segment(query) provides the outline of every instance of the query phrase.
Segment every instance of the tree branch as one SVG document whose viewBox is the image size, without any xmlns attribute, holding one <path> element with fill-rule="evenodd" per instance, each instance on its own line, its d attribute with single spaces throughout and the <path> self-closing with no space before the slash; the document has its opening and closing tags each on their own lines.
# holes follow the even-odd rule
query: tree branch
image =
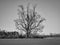
<svg viewBox="0 0 60 45">
<path fill-rule="evenodd" d="M 44 21 L 45 19 L 44 18 L 40 20 L 37 25 L 33 28 L 31 28 L 31 30 L 34 29 L 40 25 L 40 23 Z"/>
</svg>

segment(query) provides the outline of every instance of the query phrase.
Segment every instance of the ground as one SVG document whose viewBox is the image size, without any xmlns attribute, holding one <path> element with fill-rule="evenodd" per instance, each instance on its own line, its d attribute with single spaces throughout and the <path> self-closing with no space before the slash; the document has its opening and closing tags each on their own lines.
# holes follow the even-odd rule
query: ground
<svg viewBox="0 0 60 45">
<path fill-rule="evenodd" d="M 0 39 L 0 45 L 60 45 L 60 38 L 56 38 L 52 39 L 54 38 L 50 39 L 52 38 L 48 39 L 47 38 L 45 39 Z"/>
</svg>

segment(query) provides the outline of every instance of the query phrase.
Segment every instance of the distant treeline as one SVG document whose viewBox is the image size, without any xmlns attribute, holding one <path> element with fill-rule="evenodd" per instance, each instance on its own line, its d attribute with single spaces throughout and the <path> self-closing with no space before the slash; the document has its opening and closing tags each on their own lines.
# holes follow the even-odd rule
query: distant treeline
<svg viewBox="0 0 60 45">
<path fill-rule="evenodd" d="M 20 35 L 17 31 L 12 32 L 0 31 L 0 39 L 3 38 L 8 38 L 6 39 L 11 38 L 24 38 L 25 36 L 24 34 L 24 37 L 21 33 Z"/>
<path fill-rule="evenodd" d="M 12 38 L 10 39 L 21 38 L 26 38 L 26 34 L 24 35 L 20 34 L 17 32 L 16 31 L 12 32 L 0 31 L 0 39 L 8 39 Z M 53 37 L 60 37 L 60 34 L 56 34 L 52 35 L 54 34 L 48 35 L 39 35 L 31 34 L 31 37 L 29 38 L 40 38 L 44 39 L 42 38 Z"/>
<path fill-rule="evenodd" d="M 18 34 L 19 36 L 18 32 L 10 32 L 0 31 L 0 38 L 18 38 Z"/>
</svg>

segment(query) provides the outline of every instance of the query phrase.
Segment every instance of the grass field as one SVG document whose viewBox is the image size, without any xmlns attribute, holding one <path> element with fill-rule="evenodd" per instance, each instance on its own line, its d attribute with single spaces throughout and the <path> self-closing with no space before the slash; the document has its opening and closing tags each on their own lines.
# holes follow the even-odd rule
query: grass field
<svg viewBox="0 0 60 45">
<path fill-rule="evenodd" d="M 56 38 L 58 39 L 0 39 L 0 45 L 60 45 L 60 39 Z"/>
</svg>

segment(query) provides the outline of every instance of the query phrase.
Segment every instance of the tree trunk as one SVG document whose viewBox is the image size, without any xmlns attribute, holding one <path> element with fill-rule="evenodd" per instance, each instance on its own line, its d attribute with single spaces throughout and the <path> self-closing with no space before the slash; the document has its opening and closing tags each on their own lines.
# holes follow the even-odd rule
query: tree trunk
<svg viewBox="0 0 60 45">
<path fill-rule="evenodd" d="M 30 38 L 30 34 L 31 32 L 29 28 L 29 24 L 28 22 L 28 27 L 26 28 L 27 32 L 27 38 Z"/>
<path fill-rule="evenodd" d="M 27 38 L 30 38 L 30 31 L 28 29 L 27 34 Z"/>
</svg>

